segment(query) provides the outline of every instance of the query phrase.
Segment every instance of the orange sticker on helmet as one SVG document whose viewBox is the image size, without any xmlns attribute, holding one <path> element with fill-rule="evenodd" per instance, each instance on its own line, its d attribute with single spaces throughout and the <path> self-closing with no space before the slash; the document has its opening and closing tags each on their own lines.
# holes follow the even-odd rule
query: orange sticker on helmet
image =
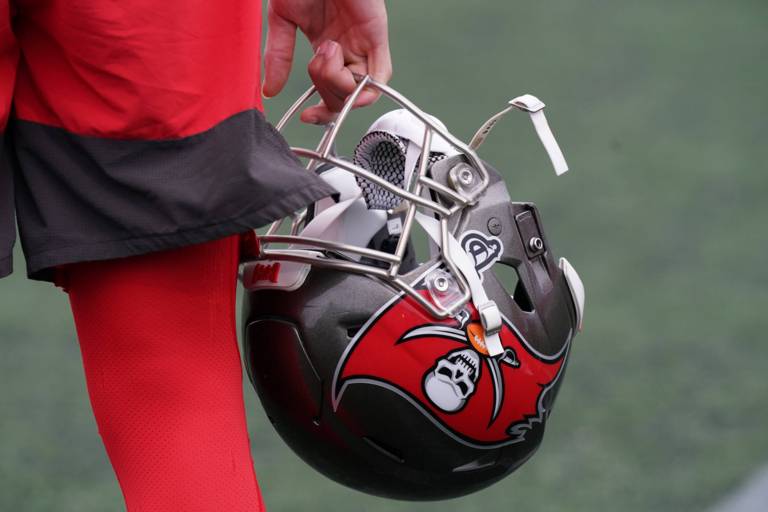
<svg viewBox="0 0 768 512">
<path fill-rule="evenodd" d="M 473 322 L 468 324 L 466 328 L 467 337 L 474 348 L 483 355 L 489 355 L 489 353 L 485 341 L 484 329 L 480 323 Z"/>
</svg>

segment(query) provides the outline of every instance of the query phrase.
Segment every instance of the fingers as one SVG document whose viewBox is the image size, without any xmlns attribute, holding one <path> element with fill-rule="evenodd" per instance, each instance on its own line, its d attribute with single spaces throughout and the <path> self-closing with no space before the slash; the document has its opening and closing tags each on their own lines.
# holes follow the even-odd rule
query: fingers
<svg viewBox="0 0 768 512">
<path fill-rule="evenodd" d="M 385 43 L 373 49 L 368 58 L 368 65 L 369 73 L 374 80 L 382 83 L 386 83 L 392 78 L 392 64 L 390 51 L 388 43 Z"/>
<path fill-rule="evenodd" d="M 385 84 L 392 78 L 392 64 L 388 43 L 374 49 L 368 57 L 367 73 L 376 81 Z M 376 102 L 380 96 L 380 91 L 368 89 L 362 92 L 355 103 L 356 107 L 367 106 Z"/>
<path fill-rule="evenodd" d="M 321 100 L 321 102 L 304 110 L 301 115 L 300 120 L 306 123 L 317 124 L 326 124 L 332 121 L 338 112 L 332 112 Z"/>
<path fill-rule="evenodd" d="M 346 66 L 342 47 L 334 41 L 329 40 L 321 43 L 309 64 L 309 74 L 315 84 L 322 99 L 321 103 L 305 110 L 301 117 L 302 121 L 317 124 L 325 124 L 333 120 L 336 114 L 342 109 L 347 97 L 353 92 L 356 86 L 353 70 L 360 74 L 370 74 L 373 79 L 382 83 L 388 82 L 392 75 L 392 67 L 390 51 L 387 42 L 372 49 L 366 61 Z M 362 92 L 358 97 L 355 103 L 355 107 L 367 106 L 377 101 L 380 95 L 378 91 L 369 89 Z"/>
<path fill-rule="evenodd" d="M 284 87 L 288 79 L 293 61 L 296 36 L 296 26 L 292 23 L 274 12 L 270 7 L 268 14 L 268 30 L 264 55 L 265 75 L 262 90 L 263 95 L 268 98 L 277 95 Z"/>
<path fill-rule="evenodd" d="M 329 40 L 322 43 L 318 48 L 308 67 L 309 75 L 317 88 L 322 100 L 321 104 L 307 109 L 302 114 L 301 119 L 305 122 L 317 124 L 324 124 L 332 121 L 336 113 L 341 110 L 347 97 L 356 89 L 356 83 L 352 71 L 345 64 L 343 52 L 341 46 L 334 41 Z"/>
</svg>

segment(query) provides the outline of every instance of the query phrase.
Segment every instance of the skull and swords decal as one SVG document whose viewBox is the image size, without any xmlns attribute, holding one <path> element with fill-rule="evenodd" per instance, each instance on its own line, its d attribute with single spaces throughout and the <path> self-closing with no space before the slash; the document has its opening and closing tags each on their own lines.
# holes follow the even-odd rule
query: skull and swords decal
<svg viewBox="0 0 768 512">
<path fill-rule="evenodd" d="M 459 329 L 446 326 L 423 326 L 410 331 L 403 338 L 404 342 L 420 337 L 434 337 L 447 336 L 458 341 L 466 342 L 469 347 L 455 350 L 438 359 L 434 368 L 425 374 L 423 385 L 425 393 L 431 402 L 440 409 L 449 413 L 461 410 L 474 393 L 481 374 L 481 365 L 484 361 L 493 383 L 494 399 L 491 422 L 497 417 L 504 399 L 504 382 L 500 365 L 507 365 L 513 368 L 520 368 L 520 362 L 514 349 L 510 347 L 505 347 L 504 353 L 496 357 L 489 356 L 484 340 L 482 326 L 475 321 Z"/>
<path fill-rule="evenodd" d="M 557 354 L 544 355 L 531 346 L 508 320 L 504 319 L 500 337 L 504 352 L 494 357 L 488 354 L 477 312 L 471 304 L 453 318 L 434 320 L 410 296 L 398 295 L 379 310 L 355 335 L 338 363 L 332 385 L 332 404 L 335 410 L 340 407 L 345 391 L 352 385 L 373 385 L 392 391 L 408 401 L 446 434 L 467 445 L 482 448 L 491 448 L 523 441 L 527 433 L 543 422 L 549 409 L 548 392 L 554 388 L 563 370 L 570 339 Z M 499 258 L 502 250 L 501 242 L 497 237 L 484 249 L 478 246 L 479 236 L 470 231 L 473 257 L 478 268 L 488 269 Z"/>
<path fill-rule="evenodd" d="M 461 349 L 448 354 L 438 361 L 436 367 L 426 374 L 424 381 L 424 389 L 431 402 L 441 409 L 446 412 L 454 412 L 459 410 L 465 405 L 466 401 L 475 391 L 475 384 L 479 378 L 480 362 L 479 358 L 473 350 Z"/>
</svg>

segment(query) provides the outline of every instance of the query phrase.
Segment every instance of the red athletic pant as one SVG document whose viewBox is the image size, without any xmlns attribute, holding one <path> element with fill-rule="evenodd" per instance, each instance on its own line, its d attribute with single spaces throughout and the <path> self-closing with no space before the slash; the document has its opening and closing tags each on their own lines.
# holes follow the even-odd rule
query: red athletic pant
<svg viewBox="0 0 768 512">
<path fill-rule="evenodd" d="M 89 394 L 101 436 L 123 492 L 129 512 L 252 512 L 264 510 L 250 454 L 242 392 L 242 374 L 235 327 L 235 291 L 238 256 L 238 236 L 174 250 L 115 260 L 75 264 L 63 270 L 79 337 Z"/>
</svg>

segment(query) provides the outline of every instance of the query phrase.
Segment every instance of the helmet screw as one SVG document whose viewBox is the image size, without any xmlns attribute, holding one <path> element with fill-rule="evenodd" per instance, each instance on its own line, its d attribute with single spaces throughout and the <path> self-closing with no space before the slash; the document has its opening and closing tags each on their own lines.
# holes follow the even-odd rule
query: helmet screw
<svg viewBox="0 0 768 512">
<path fill-rule="evenodd" d="M 538 237 L 532 237 L 529 241 L 529 246 L 532 251 L 540 251 L 544 248 L 544 244 L 542 239 Z"/>
<path fill-rule="evenodd" d="M 459 180 L 462 185 L 467 186 L 471 186 L 474 181 L 474 175 L 469 167 L 464 166 L 459 173 Z"/>
<path fill-rule="evenodd" d="M 447 278 L 443 276 L 441 276 L 434 279 L 434 286 L 437 291 L 444 292 L 448 290 L 449 288 L 449 282 Z"/>
<path fill-rule="evenodd" d="M 499 219 L 495 217 L 491 217 L 488 221 L 487 226 L 489 232 L 493 235 L 499 235 L 502 230 L 502 224 Z"/>
</svg>

